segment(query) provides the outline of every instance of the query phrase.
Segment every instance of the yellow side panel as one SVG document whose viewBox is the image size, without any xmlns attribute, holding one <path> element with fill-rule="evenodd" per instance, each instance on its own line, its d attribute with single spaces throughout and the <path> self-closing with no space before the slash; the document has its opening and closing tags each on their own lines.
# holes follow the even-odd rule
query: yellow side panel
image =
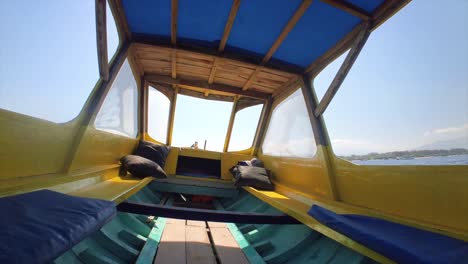
<svg viewBox="0 0 468 264">
<path fill-rule="evenodd" d="M 75 123 L 59 124 L 32 117 L 0 109 L 0 180 L 26 176 L 46 174 L 59 172 L 63 167 L 65 158 L 73 142 Z"/>
<path fill-rule="evenodd" d="M 359 166 L 340 159 L 335 158 L 336 184 L 341 200 L 346 203 L 373 209 L 420 222 L 452 229 L 457 229 L 468 234 L 468 166 Z"/>
<path fill-rule="evenodd" d="M 72 163 L 71 170 L 75 170 L 80 169 L 98 166 L 118 164 L 121 157 L 132 153 L 138 143 L 138 139 L 134 138 L 130 138 L 99 130 L 89 127 L 82 139 Z"/>
<path fill-rule="evenodd" d="M 164 169 L 167 174 L 174 175 L 176 174 L 177 161 L 179 152 L 179 148 L 171 147 L 168 156 L 166 160 L 165 167 Z"/>
<path fill-rule="evenodd" d="M 184 156 L 191 157 L 195 157 L 209 159 L 220 160 L 221 158 L 221 152 L 207 151 L 201 149 L 181 148 L 179 148 L 179 155 Z"/>
<path fill-rule="evenodd" d="M 248 160 L 253 159 L 251 155 L 240 154 L 236 153 L 222 153 L 221 160 L 221 179 L 226 180 L 232 180 L 232 175 L 229 171 L 230 168 L 236 165 L 237 165 L 238 161 Z"/>
<path fill-rule="evenodd" d="M 321 148 L 318 148 L 317 153 L 314 158 L 309 159 L 299 158 L 273 157 L 272 156 L 260 155 L 260 159 L 264 161 L 266 169 L 272 170 L 273 180 L 278 183 L 293 189 L 305 196 L 316 195 L 326 198 L 331 198 L 330 187 L 330 183 L 323 169 L 323 159 L 319 158 L 323 155 Z"/>
<path fill-rule="evenodd" d="M 117 177 L 101 182 L 97 184 L 86 187 L 70 193 L 68 194 L 72 195 L 113 201 L 118 204 L 124 201 L 143 188 L 152 181 L 153 177 L 147 177 L 142 179 L 129 176 L 127 177 Z"/>
</svg>

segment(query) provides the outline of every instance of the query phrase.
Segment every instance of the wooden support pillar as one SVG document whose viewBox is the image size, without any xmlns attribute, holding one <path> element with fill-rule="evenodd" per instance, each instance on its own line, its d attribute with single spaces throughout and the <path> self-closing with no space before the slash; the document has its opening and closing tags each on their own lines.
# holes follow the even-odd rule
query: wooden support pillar
<svg viewBox="0 0 468 264">
<path fill-rule="evenodd" d="M 234 100 L 230 117 L 227 131 L 224 145 L 223 152 L 227 152 L 229 143 L 230 141 L 232 131 L 236 113 L 237 103 L 239 99 L 239 97 L 237 96 L 235 96 Z"/>
<path fill-rule="evenodd" d="M 171 145 L 172 143 L 172 138 L 175 115 L 176 104 L 177 102 L 177 97 L 179 89 L 179 87 L 177 86 L 175 86 L 174 93 L 170 106 L 169 122 L 168 126 L 167 137 L 166 143 L 167 141 L 167 145 Z"/>
<path fill-rule="evenodd" d="M 125 60 L 128 54 L 129 47 L 129 43 L 124 43 L 121 47 L 117 52 L 116 59 L 114 59 L 110 68 L 108 80 L 100 80 L 85 105 L 80 116 L 80 125 L 78 130 L 73 138 L 73 142 L 70 147 L 69 153 L 65 159 L 64 164 L 61 171 L 65 173 L 69 172 L 80 143 L 88 127 L 94 120 L 100 107 L 102 104 L 110 88 Z"/>
<path fill-rule="evenodd" d="M 101 80 L 108 80 L 109 76 L 108 52 L 107 49 L 107 38 L 106 15 L 106 0 L 95 0 L 95 6 L 96 28 L 97 51 L 98 55 L 98 63 Z"/>
<path fill-rule="evenodd" d="M 139 111 L 140 109 L 139 118 L 139 128 L 141 137 L 140 138 L 144 140 L 148 130 L 148 85 L 145 80 L 143 76 L 141 76 L 140 79 L 140 98 Z"/>
<path fill-rule="evenodd" d="M 306 105 L 313 132 L 317 147 L 321 147 L 324 152 L 320 158 L 324 172 L 324 176 L 328 178 L 329 186 L 330 199 L 337 201 L 340 199 L 337 190 L 335 180 L 335 173 L 333 165 L 333 160 L 328 148 L 329 144 L 324 127 L 324 123 L 321 117 L 317 117 L 314 115 L 314 111 L 316 104 L 316 99 L 313 93 L 311 82 L 310 78 L 305 74 L 302 79 L 302 90 Z"/>
<path fill-rule="evenodd" d="M 356 38 L 345 60 L 341 66 L 329 87 L 319 104 L 315 110 L 314 115 L 318 117 L 323 114 L 338 90 L 343 82 L 360 53 L 366 42 L 370 34 L 370 23 L 364 23 L 360 32 Z"/>
<path fill-rule="evenodd" d="M 268 123 L 272 108 L 272 98 L 269 98 L 269 99 L 265 101 L 260 117 L 259 123 L 257 129 L 253 142 L 253 146 L 251 154 L 253 155 L 257 155 L 257 154 L 266 132 L 266 127 Z"/>
</svg>

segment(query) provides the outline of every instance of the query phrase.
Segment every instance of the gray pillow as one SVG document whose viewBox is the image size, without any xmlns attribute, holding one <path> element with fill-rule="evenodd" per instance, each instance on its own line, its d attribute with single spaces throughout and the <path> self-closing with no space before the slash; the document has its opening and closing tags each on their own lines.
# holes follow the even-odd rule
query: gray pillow
<svg viewBox="0 0 468 264">
<path fill-rule="evenodd" d="M 137 177 L 143 178 L 148 176 L 152 176 L 156 178 L 166 178 L 167 176 L 165 172 L 160 165 L 153 161 L 140 156 L 134 155 L 128 155 L 123 157 L 122 157 L 120 161 L 122 165 L 121 164 L 121 169 L 120 173 L 128 171 L 133 175 Z"/>
<path fill-rule="evenodd" d="M 253 187 L 260 190 L 274 190 L 274 186 L 270 179 L 270 175 L 269 171 L 264 168 L 248 166 L 236 166 L 231 169 L 231 173 L 232 173 L 235 179 L 235 186 L 248 186 Z"/>
</svg>

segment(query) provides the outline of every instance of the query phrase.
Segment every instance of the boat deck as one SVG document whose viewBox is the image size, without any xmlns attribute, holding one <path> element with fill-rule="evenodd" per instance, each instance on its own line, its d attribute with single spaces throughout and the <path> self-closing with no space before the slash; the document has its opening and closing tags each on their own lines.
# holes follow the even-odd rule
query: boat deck
<svg viewBox="0 0 468 264">
<path fill-rule="evenodd" d="M 154 263 L 185 263 L 190 264 L 213 263 L 221 263 L 226 264 L 233 263 L 249 263 L 243 252 L 225 224 L 221 223 L 175 219 L 167 219 Z"/>
</svg>

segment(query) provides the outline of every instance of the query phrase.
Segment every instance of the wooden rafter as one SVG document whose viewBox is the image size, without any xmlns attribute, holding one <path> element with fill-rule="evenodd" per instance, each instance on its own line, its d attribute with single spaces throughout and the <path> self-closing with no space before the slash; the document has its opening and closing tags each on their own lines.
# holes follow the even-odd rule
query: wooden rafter
<svg viewBox="0 0 468 264">
<path fill-rule="evenodd" d="M 172 49 L 171 52 L 171 74 L 173 79 L 176 79 L 177 77 L 177 58 L 176 49 Z"/>
<path fill-rule="evenodd" d="M 178 0 L 172 0 L 171 3 L 171 43 L 172 45 L 176 45 L 177 35 L 177 25 L 178 7 Z"/>
<path fill-rule="evenodd" d="M 151 83 L 177 85 L 189 86 L 203 89 L 207 89 L 234 94 L 242 95 L 244 96 L 262 99 L 267 99 L 271 96 L 269 94 L 255 91 L 244 91 L 238 87 L 228 85 L 218 84 L 210 84 L 206 81 L 200 80 L 182 79 L 178 77 L 178 78 L 174 79 L 170 76 L 158 74 L 145 74 L 145 80 Z"/>
<path fill-rule="evenodd" d="M 261 65 L 257 66 L 255 70 L 251 75 L 244 85 L 243 90 L 249 89 L 251 85 L 256 79 L 256 75 L 262 70 L 262 66 L 266 64 L 271 58 L 276 51 L 278 49 L 289 33 L 294 27 L 302 16 L 303 16 L 307 9 L 311 4 L 313 0 L 304 0 L 287 23 L 280 34 L 262 60 Z"/>
<path fill-rule="evenodd" d="M 223 34 L 218 50 L 220 52 L 224 51 L 231 29 L 237 14 L 238 10 L 240 6 L 240 0 L 233 0 L 233 1 L 227 22 L 226 22 Z"/>
<path fill-rule="evenodd" d="M 312 78 L 316 76 L 323 68 L 342 54 L 347 50 L 353 45 L 353 41 L 359 33 L 363 25 L 367 23 L 365 20 L 358 25 L 342 39 L 308 66 L 304 72 L 308 74 Z M 376 28 L 411 1 L 412 0 L 387 0 L 377 8 L 372 15 L 372 17 L 369 21 L 371 31 Z"/>
<path fill-rule="evenodd" d="M 257 66 L 250 76 L 249 78 L 244 85 L 242 89 L 243 90 L 245 91 L 250 88 L 251 85 L 256 79 L 257 74 L 264 68 L 261 66 Z"/>
<path fill-rule="evenodd" d="M 215 57 L 210 73 L 208 80 L 208 83 L 211 84 L 214 82 L 214 78 L 216 73 L 218 62 L 219 64 L 220 59 L 219 57 Z M 209 94 L 209 89 L 205 89 L 204 94 L 204 95 L 206 98 Z"/>
<path fill-rule="evenodd" d="M 311 4 L 313 0 L 304 0 L 289 20 L 276 40 L 262 60 L 262 64 L 263 64 L 267 63 L 276 51 L 278 49 L 289 33 L 294 27 L 302 16 L 303 16 L 306 11 Z"/>
<path fill-rule="evenodd" d="M 126 42 L 130 40 L 132 35 L 129 29 L 128 24 L 123 7 L 122 6 L 122 1 L 120 0 L 108 0 L 109 5 L 115 19 L 119 33 L 120 40 L 122 43 Z"/>
<path fill-rule="evenodd" d="M 95 0 L 96 30 L 97 50 L 98 56 L 98 61 L 100 76 L 102 80 L 108 80 L 109 76 L 108 52 L 107 49 L 107 38 L 106 15 L 106 0 Z"/>
<path fill-rule="evenodd" d="M 363 9 L 349 2 L 342 0 L 320 0 L 330 5 L 349 13 L 364 20 L 368 20 L 370 19 L 372 15 L 370 13 Z"/>
<path fill-rule="evenodd" d="M 212 84 L 214 80 L 215 75 L 218 64 L 220 60 L 220 58 L 218 57 L 216 57 L 213 62 L 213 65 L 211 69 L 208 81 L 209 84 Z"/>
<path fill-rule="evenodd" d="M 370 34 L 370 23 L 365 23 L 362 27 L 361 31 L 354 41 L 353 46 L 349 52 L 345 60 L 338 71 L 333 80 L 319 104 L 316 108 L 314 113 L 316 117 L 318 117 L 323 114 L 326 109 L 343 82 L 351 68 L 354 63 L 359 55 L 367 40 Z"/>
</svg>

